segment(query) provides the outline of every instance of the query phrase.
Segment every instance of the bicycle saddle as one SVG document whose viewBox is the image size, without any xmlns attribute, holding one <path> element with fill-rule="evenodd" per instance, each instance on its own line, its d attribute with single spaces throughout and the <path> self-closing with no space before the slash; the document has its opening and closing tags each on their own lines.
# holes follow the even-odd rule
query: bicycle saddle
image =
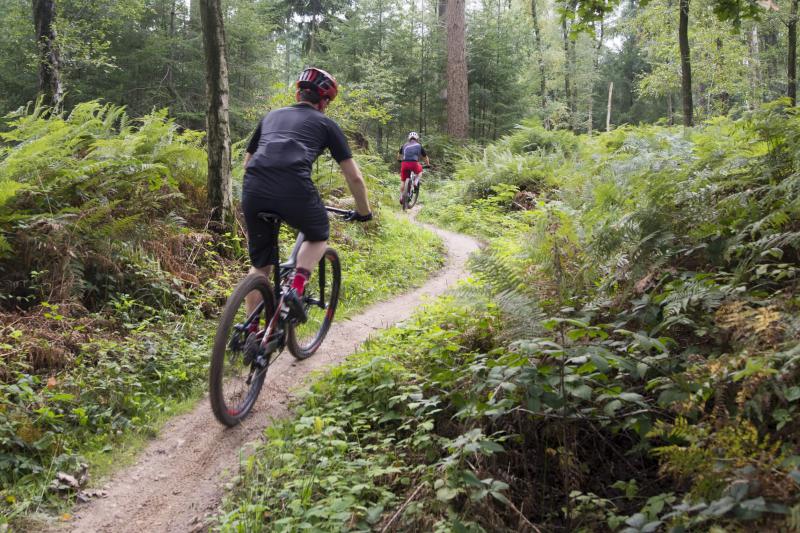
<svg viewBox="0 0 800 533">
<path fill-rule="evenodd" d="M 266 222 L 273 223 L 278 223 L 282 221 L 281 217 L 276 214 L 268 212 L 261 212 L 257 214 L 257 218 Z"/>
</svg>

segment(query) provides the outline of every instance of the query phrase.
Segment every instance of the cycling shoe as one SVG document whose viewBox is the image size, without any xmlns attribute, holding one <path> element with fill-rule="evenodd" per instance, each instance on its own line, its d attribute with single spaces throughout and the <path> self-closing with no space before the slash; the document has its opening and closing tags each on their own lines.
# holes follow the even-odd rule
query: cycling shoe
<svg viewBox="0 0 800 533">
<path fill-rule="evenodd" d="M 288 317 L 298 323 L 305 323 L 307 320 L 307 314 L 300 295 L 298 295 L 295 289 L 291 288 L 284 296 L 284 300 L 290 312 Z"/>
</svg>

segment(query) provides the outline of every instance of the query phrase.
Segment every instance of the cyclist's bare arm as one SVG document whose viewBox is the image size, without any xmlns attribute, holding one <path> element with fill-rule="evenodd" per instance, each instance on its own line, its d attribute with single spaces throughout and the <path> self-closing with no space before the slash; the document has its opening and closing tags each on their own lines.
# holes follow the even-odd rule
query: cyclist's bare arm
<svg viewBox="0 0 800 533">
<path fill-rule="evenodd" d="M 246 169 L 249 162 L 252 157 L 253 154 L 246 152 L 244 160 L 244 168 Z"/>
<path fill-rule="evenodd" d="M 428 166 L 430 166 L 430 161 L 428 156 L 427 155 L 423 157 L 425 157 L 425 164 Z"/>
<path fill-rule="evenodd" d="M 355 200 L 357 212 L 362 215 L 366 215 L 370 213 L 367 190 L 360 170 L 354 159 L 350 158 L 340 162 L 340 167 L 345 177 L 349 189 Z"/>
</svg>

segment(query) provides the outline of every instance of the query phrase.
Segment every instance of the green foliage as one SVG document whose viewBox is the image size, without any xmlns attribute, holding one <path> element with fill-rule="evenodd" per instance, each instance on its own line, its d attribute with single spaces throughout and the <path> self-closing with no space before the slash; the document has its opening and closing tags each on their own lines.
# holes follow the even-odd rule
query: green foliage
<svg viewBox="0 0 800 533">
<path fill-rule="evenodd" d="M 402 503 L 404 493 L 412 500 L 397 524 L 402 528 L 444 529 L 460 522 L 447 511 L 457 509 L 456 502 L 467 498 L 467 508 L 505 504 L 508 485 L 499 479 L 478 478 L 469 464 L 503 451 L 502 435 L 488 436 L 477 428 L 452 438 L 440 434 L 450 417 L 463 418 L 463 409 L 470 405 L 481 406 L 485 393 L 468 393 L 472 374 L 488 362 L 473 350 L 490 344 L 496 314 L 486 306 L 466 307 L 453 300 L 443 300 L 404 327 L 391 329 L 344 365 L 333 369 L 326 378 L 313 385 L 298 407 L 296 417 L 267 429 L 269 440 L 243 465 L 239 484 L 225 504 L 219 517 L 221 530 L 293 530 L 307 528 L 328 531 L 347 529 L 367 531 L 387 522 L 394 508 Z"/>
<path fill-rule="evenodd" d="M 90 102 L 58 116 L 39 106 L 11 117 L 0 148 L 1 189 L 8 192 L 0 208 L 6 245 L 2 264 L 4 303 L 15 312 L 0 312 L 0 348 L 4 359 L 0 369 L 0 522 L 17 521 L 39 509 L 51 509 L 72 501 L 75 491 L 58 492 L 48 488 L 57 472 L 77 473 L 88 455 L 99 462 L 136 435 L 149 435 L 180 402 L 195 400 L 207 378 L 208 341 L 225 298 L 246 269 L 241 236 L 207 234 L 203 217 L 205 158 L 198 132 L 180 129 L 161 112 L 131 121 L 121 108 Z M 373 195 L 376 221 L 364 226 L 333 220 L 331 241 L 343 258 L 343 285 L 338 316 L 341 320 L 376 301 L 418 285 L 444 262 L 440 240 L 433 233 L 408 224 L 407 219 L 379 210 L 379 200 L 397 181 L 376 155 L 358 155 Z M 316 168 L 315 178 L 327 202 L 348 206 L 340 172 L 326 160 Z M 349 113 L 346 98 L 340 111 Z"/>
<path fill-rule="evenodd" d="M 179 324 L 182 334 L 174 335 L 175 323 L 167 328 L 149 326 L 147 330 L 132 333 L 129 339 L 115 339 L 95 329 L 79 347 L 68 371 L 55 373 L 49 378 L 33 374 L 25 362 L 9 362 L 3 369 L 4 378 L 0 386 L 0 479 L 4 488 L 0 495 L 5 500 L 0 511 L 5 518 L 12 519 L 35 511 L 41 506 L 60 505 L 61 497 L 47 488 L 58 472 L 77 473 L 85 453 L 95 450 L 108 454 L 131 433 L 152 433 L 162 414 L 170 411 L 183 399 L 196 397 L 207 375 L 207 356 L 210 328 L 202 316 L 188 316 Z M 75 320 L 62 318 L 69 328 L 79 327 Z"/>
<path fill-rule="evenodd" d="M 172 282 L 180 272 L 165 272 L 169 267 L 168 250 L 159 250 L 158 241 L 185 239 L 189 233 L 186 221 L 197 212 L 191 201 L 204 195 L 205 152 L 200 147 L 200 133 L 180 130 L 162 111 L 132 122 L 122 108 L 92 102 L 77 106 L 67 115 L 52 115 L 49 109 L 39 105 L 7 117 L 10 129 L 0 135 L 4 144 L 0 150 L 0 187 L 4 191 L 0 211 L 5 246 L 1 266 L 4 276 L 17 284 L 13 292 L 2 291 L 6 303 L 77 298 L 88 307 L 99 309 L 112 293 L 135 293 L 142 301 L 169 307 L 180 304 L 181 281 Z M 43 273 L 34 279 L 30 272 Z"/>
<path fill-rule="evenodd" d="M 181 400 L 197 398 L 207 377 L 209 345 L 216 324 L 213 320 L 236 280 L 246 271 L 243 264 L 226 264 L 213 256 L 215 274 L 193 290 L 185 309 L 197 309 L 179 318 L 127 294 L 117 294 L 103 313 L 89 318 L 64 316 L 59 305 L 46 303 L 31 322 L 44 321 L 40 328 L 0 328 L 0 350 L 16 355 L 0 368 L 0 442 L 4 451 L 0 454 L 0 478 L 5 489 L 0 498 L 12 498 L 15 503 L 1 507 L 3 515 L 13 519 L 31 512 L 40 506 L 60 505 L 62 497 L 46 489 L 57 471 L 76 472 L 87 453 L 107 453 L 136 434 L 151 434 L 155 424 Z M 336 221 L 332 229 L 332 241 L 343 258 L 343 286 L 338 317 L 344 319 L 371 303 L 425 282 L 426 275 L 442 265 L 441 243 L 434 234 L 409 225 L 405 220 L 386 212 L 371 228 Z M 50 352 L 38 344 L 46 326 L 58 322 L 61 334 L 50 340 L 51 350 L 72 346 L 73 353 Z M 40 358 L 56 358 L 49 370 Z M 102 323 L 111 319 L 115 328 L 103 328 Z M 413 276 L 405 275 L 413 264 Z"/>
<path fill-rule="evenodd" d="M 530 124 L 486 149 L 481 160 L 465 158 L 456 165 L 455 179 L 432 181 L 434 200 L 427 201 L 423 216 L 489 239 L 487 246 L 472 261 L 473 280 L 402 327 L 387 333 L 347 366 L 320 380 L 299 408 L 299 417 L 324 417 L 331 412 L 346 444 L 323 452 L 336 458 L 321 464 L 304 453 L 307 443 L 281 448 L 280 460 L 296 465 L 290 480 L 264 482 L 279 456 L 265 445 L 226 505 L 221 527 L 270 528 L 284 523 L 323 529 L 384 527 L 405 501 L 412 501 L 395 520 L 400 529 L 516 530 L 522 518 L 544 529 L 642 531 L 704 529 L 730 526 L 776 529 L 796 523 L 800 488 L 796 450 L 799 404 L 796 275 L 800 253 L 797 241 L 797 112 L 779 101 L 738 119 L 717 119 L 690 133 L 659 127 L 624 128 L 590 139 L 551 133 Z M 325 490 L 293 506 L 265 504 L 260 517 L 245 512 L 254 503 L 276 502 L 288 487 L 313 486 L 316 468 L 342 483 L 333 502 Z M 350 462 L 397 467 L 396 475 L 375 481 L 364 468 L 350 468 Z M 285 444 L 306 436 L 293 421 L 281 426 L 272 437 Z M 343 487 L 366 485 L 371 492 L 350 501 Z M 336 519 L 309 509 L 346 507 Z M 521 195 L 521 184 L 537 183 L 531 199 Z M 348 426 L 347 421 L 364 421 L 363 430 Z M 402 404 L 406 386 L 414 402 Z"/>
</svg>

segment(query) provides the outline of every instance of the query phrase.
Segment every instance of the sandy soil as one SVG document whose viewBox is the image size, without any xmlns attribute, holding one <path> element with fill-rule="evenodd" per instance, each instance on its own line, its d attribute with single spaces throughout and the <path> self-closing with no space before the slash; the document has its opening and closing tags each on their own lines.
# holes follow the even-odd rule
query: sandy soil
<svg viewBox="0 0 800 533">
<path fill-rule="evenodd" d="M 207 400 L 202 401 L 190 412 L 172 419 L 142 453 L 134 465 L 116 473 L 103 488 L 108 493 L 105 497 L 77 506 L 72 521 L 64 524 L 61 530 L 87 532 L 177 532 L 204 531 L 207 517 L 215 511 L 221 499 L 226 481 L 235 471 L 240 457 L 262 438 L 263 430 L 272 420 L 289 415 L 287 405 L 293 392 L 303 385 L 309 373 L 341 362 L 374 332 L 409 317 L 417 306 L 444 292 L 465 275 L 465 261 L 479 245 L 472 238 L 430 227 L 442 237 L 447 247 L 447 262 L 443 269 L 420 288 L 391 300 L 376 304 L 350 320 L 335 322 L 319 352 L 305 361 L 298 362 L 285 352 L 270 369 L 263 389 L 251 416 L 237 428 L 226 429 L 215 420 Z"/>
</svg>

